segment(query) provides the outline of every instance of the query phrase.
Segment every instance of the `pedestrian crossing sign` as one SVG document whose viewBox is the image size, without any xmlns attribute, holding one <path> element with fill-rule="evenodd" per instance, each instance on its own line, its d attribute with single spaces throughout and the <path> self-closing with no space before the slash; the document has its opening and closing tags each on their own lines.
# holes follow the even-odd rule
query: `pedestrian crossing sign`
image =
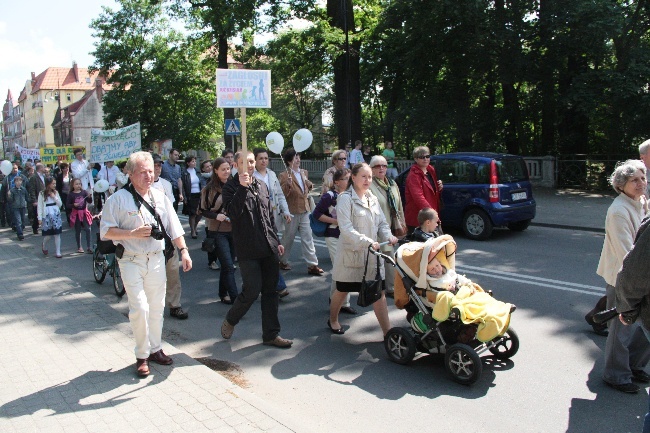
<svg viewBox="0 0 650 433">
<path fill-rule="evenodd" d="M 240 135 L 241 133 L 240 121 L 237 119 L 226 119 L 225 121 L 226 135 Z"/>
</svg>

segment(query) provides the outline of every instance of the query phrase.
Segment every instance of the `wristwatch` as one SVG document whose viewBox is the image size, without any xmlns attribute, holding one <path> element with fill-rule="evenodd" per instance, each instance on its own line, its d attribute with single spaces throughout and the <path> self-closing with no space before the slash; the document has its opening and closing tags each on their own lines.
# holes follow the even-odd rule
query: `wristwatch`
<svg viewBox="0 0 650 433">
<path fill-rule="evenodd" d="M 187 247 L 183 247 L 179 249 L 179 251 L 182 255 L 183 250 L 185 250 L 189 251 Z"/>
</svg>

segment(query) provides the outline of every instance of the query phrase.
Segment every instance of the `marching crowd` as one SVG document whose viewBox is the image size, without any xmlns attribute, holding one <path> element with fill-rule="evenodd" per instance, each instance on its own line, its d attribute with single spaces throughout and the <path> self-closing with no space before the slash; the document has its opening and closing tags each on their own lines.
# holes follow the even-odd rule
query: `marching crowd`
<svg viewBox="0 0 650 433">
<path fill-rule="evenodd" d="M 192 269 L 192 260 L 184 240 L 185 233 L 178 217 L 179 203 L 189 222 L 190 238 L 197 239 L 200 219 L 205 219 L 205 236 L 202 243 L 209 269 L 220 270 L 218 292 L 221 303 L 232 305 L 221 326 L 222 338 L 230 339 L 239 321 L 261 293 L 263 344 L 288 348 L 293 342 L 279 336 L 278 299 L 289 294 L 281 271 L 292 270 L 288 259 L 296 237 L 300 236 L 300 246 L 307 274 L 318 277 L 324 275 L 317 258 L 310 220 L 310 215 L 327 224 L 325 239 L 333 265 L 328 326 L 333 334 L 342 334 L 346 331 L 339 321 L 339 313 L 358 314 L 350 303 L 350 292 L 358 292 L 363 275 L 372 278 L 378 264 L 386 293 L 392 295 L 394 271 L 370 254 L 370 265 L 363 266 L 369 247 L 391 254 L 398 239 L 419 226 L 418 212 L 426 207 L 425 220 L 436 220 L 442 186 L 429 162 L 429 148 L 415 148 L 413 165 L 405 187 L 408 204 L 404 209 L 394 178 L 397 174 L 392 143 L 387 143 L 382 155 L 373 155 L 357 141 L 354 149 L 336 150 L 331 157 L 332 166 L 324 173 L 321 199 L 315 201 L 311 194 L 314 187 L 307 171 L 300 167 L 301 155 L 292 149 L 284 150 L 282 157 L 287 169 L 277 174 L 270 169 L 268 150 L 260 148 L 246 154 L 225 149 L 220 157 L 197 164 L 196 156 L 188 156 L 181 167 L 179 150 L 171 149 L 166 160 L 147 152 L 134 152 L 128 160 L 116 165 L 112 160 L 100 165 L 88 163 L 81 149 L 75 150 L 73 162 L 48 167 L 37 160 L 12 163 L 10 173 L 1 177 L 0 194 L 2 226 L 11 226 L 19 240 L 24 240 L 24 226 L 31 225 L 34 234 L 43 234 L 41 253 L 47 255 L 53 238 L 56 258 L 62 258 L 61 235 L 64 226 L 74 228 L 77 253 L 91 253 L 91 229 L 97 220 L 101 239 L 113 241 L 129 303 L 129 316 L 136 342 L 137 374 L 147 376 L 149 362 L 172 363 L 160 346 L 163 311 L 168 306 L 171 318 L 186 319 L 189 314 L 181 306 L 180 260 L 184 271 Z M 383 291 L 381 298 L 373 307 L 383 334 L 390 328 L 386 299 Z M 237 264 L 241 270 L 242 285 L 238 288 L 235 274 Z"/>
<path fill-rule="evenodd" d="M 117 166 L 110 162 L 94 168 L 78 150 L 72 163 L 61 163 L 51 170 L 39 161 L 12 164 L 10 173 L 0 176 L 0 225 L 11 226 L 20 242 L 24 239 L 24 228 L 30 225 L 34 234 L 43 234 L 42 253 L 47 256 L 53 238 L 56 258 L 61 258 L 61 233 L 65 224 L 75 229 L 77 253 L 92 253 L 90 232 L 94 221 L 99 218 L 101 239 L 113 240 L 129 302 L 129 316 L 136 342 L 137 375 L 149 375 L 149 361 L 167 365 L 173 362 L 160 348 L 164 306 L 168 306 L 171 318 L 186 319 L 188 315 L 181 305 L 180 261 L 185 272 L 193 267 L 178 214 L 179 203 L 189 222 L 190 236 L 197 239 L 199 221 L 205 219 L 205 236 L 201 244 L 209 269 L 220 270 L 218 292 L 221 302 L 231 306 L 219 329 L 224 340 L 233 337 L 236 326 L 261 294 L 263 344 L 281 348 L 290 348 L 293 342 L 280 336 L 278 300 L 289 294 L 281 272 L 293 269 L 288 259 L 297 234 L 307 275 L 323 276 L 316 253 L 310 217 L 325 224 L 324 237 L 333 266 L 329 288 L 330 313 L 326 323 L 333 335 L 342 335 L 349 329 L 340 322 L 340 314 L 358 314 L 350 302 L 350 292 L 359 292 L 362 279 L 380 278 L 384 289 L 372 308 L 384 335 L 390 328 L 386 296 L 393 293 L 394 269 L 366 251 L 371 248 L 392 256 L 397 240 L 407 234 L 420 241 L 436 235 L 442 185 L 430 163 L 430 149 L 420 146 L 413 151 L 413 162 L 405 181 L 405 205 L 393 177 L 397 175 L 392 147 L 389 143 L 382 155 L 369 156 L 358 141 L 354 149 L 338 150 L 331 155 L 331 166 L 323 175 L 320 199 L 314 201 L 308 172 L 301 168 L 301 155 L 290 148 L 282 153 L 285 169 L 277 174 L 269 168 L 269 151 L 261 148 L 245 153 L 225 150 L 220 157 L 197 164 L 195 156 L 186 156 L 183 168 L 179 163 L 180 151 L 171 149 L 166 160 L 146 152 L 137 152 Z M 617 284 L 618 273 L 625 274 L 627 257 L 643 233 L 650 192 L 646 178 L 650 157 L 650 140 L 639 146 L 640 160 L 627 160 L 616 167 L 610 181 L 618 195 L 607 213 L 605 239 L 597 272 L 606 280 L 607 294 L 585 317 L 597 333 L 606 335 L 604 381 L 618 391 L 638 392 L 641 388 L 633 382 L 650 382 L 645 369 L 650 357 L 650 344 L 643 326 L 621 319 L 604 326 L 593 321 L 594 314 L 620 304 L 640 311 L 646 322 L 650 291 L 628 296 Z M 237 286 L 235 262 L 241 268 L 241 287 Z M 85 235 L 85 249 L 81 244 L 82 231 Z"/>
</svg>

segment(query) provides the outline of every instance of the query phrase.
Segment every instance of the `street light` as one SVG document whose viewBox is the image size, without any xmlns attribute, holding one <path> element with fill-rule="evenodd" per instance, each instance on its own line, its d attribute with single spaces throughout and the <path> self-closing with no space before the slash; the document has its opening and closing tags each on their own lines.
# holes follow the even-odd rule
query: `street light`
<svg viewBox="0 0 650 433">
<path fill-rule="evenodd" d="M 59 146 L 63 146 L 63 117 L 61 113 L 61 96 L 58 88 L 50 91 L 46 92 L 43 102 L 46 103 L 48 102 L 47 96 L 49 92 L 54 99 L 58 100 L 58 111 L 60 118 L 59 135 L 60 141 Z M 57 75 L 57 85 L 60 89 L 60 84 Z M 55 97 L 55 90 L 58 93 Z"/>
</svg>

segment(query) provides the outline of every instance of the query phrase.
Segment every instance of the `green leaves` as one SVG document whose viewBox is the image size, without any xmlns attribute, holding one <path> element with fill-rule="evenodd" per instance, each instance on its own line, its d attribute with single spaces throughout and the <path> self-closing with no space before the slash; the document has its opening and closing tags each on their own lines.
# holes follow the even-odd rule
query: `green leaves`
<svg viewBox="0 0 650 433">
<path fill-rule="evenodd" d="M 183 149 L 205 148 L 211 146 L 210 139 L 217 128 L 217 111 L 215 107 L 213 73 L 204 66 L 202 60 L 204 45 L 171 29 L 162 6 L 145 0 L 120 0 L 121 9 L 116 12 L 104 7 L 104 13 L 90 24 L 97 37 L 94 68 L 109 76 L 108 83 L 114 86 L 104 97 L 105 121 L 110 128 L 141 121 L 145 145 L 155 140 L 171 138 L 175 147 Z"/>
</svg>

